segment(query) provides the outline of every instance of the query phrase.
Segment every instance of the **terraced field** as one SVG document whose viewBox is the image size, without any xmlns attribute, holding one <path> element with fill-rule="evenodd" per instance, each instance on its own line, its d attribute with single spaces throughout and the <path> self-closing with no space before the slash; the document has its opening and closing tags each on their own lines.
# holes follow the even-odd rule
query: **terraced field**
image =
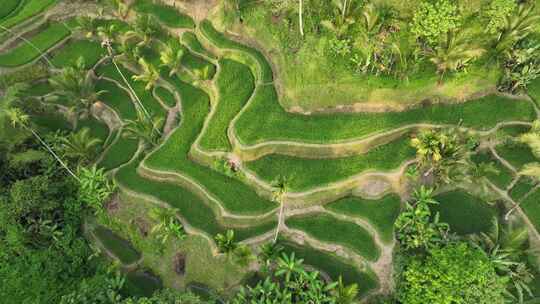
<svg viewBox="0 0 540 304">
<path fill-rule="evenodd" d="M 310 115 L 286 112 L 280 105 L 272 67 L 261 51 L 221 33 L 207 20 L 198 24 L 188 16 L 166 6 L 156 6 L 150 1 L 138 0 L 135 7 L 137 14 L 156 13 L 166 30 L 164 37 L 178 39 L 188 51 L 182 62 L 182 76 L 171 76 L 167 67 L 159 65 L 158 50 L 163 41 L 153 40 L 142 52 L 145 59 L 159 67 L 158 86 L 145 91 L 144 84 L 131 80 L 140 70 L 122 60 L 118 46 L 114 45 L 121 75 L 110 60 L 99 60 L 106 54 L 96 38 L 73 37 L 47 56 L 55 67 L 69 66 L 80 56 L 85 57 L 88 68 L 94 68 L 98 82 L 98 89 L 107 91 L 100 98 L 117 123 L 109 131 L 104 124 L 92 119 L 82 123 L 105 143 L 98 164 L 111 174 L 123 193 L 160 205 L 176 209 L 188 233 L 204 236 L 214 249 L 213 236 L 234 228 L 238 240 L 251 245 L 269 242 L 278 227 L 287 250 L 295 250 L 310 265 L 336 279 L 341 273 L 347 283 L 358 282 L 363 295 L 372 292 L 389 290 L 392 275 L 393 223 L 400 211 L 405 193 L 404 170 L 415 158 L 415 152 L 409 144 L 410 133 L 425 128 L 458 125 L 477 133 L 483 139 L 501 131 L 502 125 L 528 127 L 536 117 L 535 104 L 530 100 L 490 95 L 459 104 L 437 104 L 414 108 L 404 112 Z M 526 214 L 532 226 L 540 227 L 540 214 L 535 185 L 521 180 L 517 173 L 523 164 L 535 160 L 526 147 L 508 147 L 499 143 L 472 157 L 476 162 L 494 162 L 500 173 L 488 176 L 495 191 L 507 206 L 523 201 L 519 214 Z M 487 230 L 498 209 L 462 190 L 454 190 L 437 195 L 441 217 L 462 235 Z M 139 142 L 121 135 L 125 122 L 136 118 L 138 103 L 136 95 L 151 114 L 169 122 L 170 130 L 163 129 L 163 142 L 155 148 L 144 150 Z M 60 42 L 73 34 L 62 22 L 41 27 L 29 40 L 44 53 L 59 46 Z M 24 6 L 0 11 L 0 24 L 8 27 L 24 17 L 36 15 L 55 1 L 20 0 Z M 9 51 L 0 53 L 0 67 L 15 68 L 32 62 L 42 54 L 28 44 L 22 43 Z M 69 128 L 66 121 L 52 114 L 35 118 L 44 131 Z M 40 78 L 27 94 L 37 98 L 52 92 Z M 94 235 L 115 249 L 114 238 L 106 231 L 97 229 Z M 134 252 L 118 258 L 128 264 L 139 258 Z M 283 224 L 277 227 L 279 202 L 284 203 Z M 284 181 L 283 194 L 276 202 L 277 181 Z M 209 70 L 207 79 L 196 79 L 201 68 Z"/>
</svg>

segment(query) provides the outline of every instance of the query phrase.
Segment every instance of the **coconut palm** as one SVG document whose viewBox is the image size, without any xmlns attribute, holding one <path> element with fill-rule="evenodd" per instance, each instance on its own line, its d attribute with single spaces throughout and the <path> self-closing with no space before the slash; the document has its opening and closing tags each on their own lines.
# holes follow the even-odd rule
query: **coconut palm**
<svg viewBox="0 0 540 304">
<path fill-rule="evenodd" d="M 58 75 L 56 75 L 48 80 L 54 89 L 54 94 L 59 97 L 66 99 L 69 104 L 69 111 L 74 119 L 75 126 L 77 123 L 79 118 L 89 116 L 93 105 L 99 100 L 99 96 L 106 91 L 98 91 L 96 88 L 96 82 L 92 70 L 86 70 L 84 58 L 80 56 L 75 65 L 64 68 Z"/>
<path fill-rule="evenodd" d="M 160 57 L 161 65 L 168 67 L 170 71 L 169 76 L 173 75 L 178 74 L 181 67 L 182 60 L 185 54 L 185 50 L 177 40 L 173 40 L 171 39 L 163 49 L 160 53 Z"/>
<path fill-rule="evenodd" d="M 487 175 L 493 174 L 498 175 L 499 171 L 495 166 L 494 162 L 482 162 L 478 163 L 474 162 L 469 162 L 469 167 L 468 174 L 465 175 L 465 181 L 475 185 L 475 186 L 483 196 L 489 193 L 491 189 L 491 185 Z"/>
<path fill-rule="evenodd" d="M 359 292 L 357 284 L 345 285 L 341 276 L 340 276 L 338 280 L 338 283 L 335 290 L 334 291 L 336 299 L 336 303 L 339 304 L 350 304 L 354 303 Z"/>
<path fill-rule="evenodd" d="M 97 154 L 99 145 L 102 141 L 100 139 L 91 137 L 89 128 L 83 128 L 77 132 L 71 133 L 66 137 L 61 137 L 60 140 L 64 149 L 65 156 L 76 161 L 80 165 L 87 164 L 93 160 Z"/>
<path fill-rule="evenodd" d="M 234 254 L 235 260 L 239 265 L 245 266 L 249 265 L 251 261 L 255 258 L 249 246 L 241 244 L 234 250 Z"/>
<path fill-rule="evenodd" d="M 439 75 L 439 82 L 442 82 L 444 75 L 448 72 L 454 72 L 465 68 L 475 59 L 481 56 L 485 51 L 485 49 L 473 45 L 462 36 L 455 32 L 449 31 L 447 34 L 446 40 L 434 49 L 427 53 L 430 61 L 435 64 Z"/>
<path fill-rule="evenodd" d="M 102 44 L 105 46 L 110 46 L 117 38 L 119 34 L 119 30 L 117 26 L 114 24 L 112 24 L 108 26 L 99 26 L 97 29 L 97 33 L 101 40 L 102 40 Z"/>
<path fill-rule="evenodd" d="M 224 234 L 218 233 L 214 238 L 219 251 L 228 255 L 232 254 L 237 249 L 239 245 L 238 244 L 235 240 L 235 235 L 233 230 L 226 230 L 228 231 Z"/>
<path fill-rule="evenodd" d="M 151 217 L 155 219 L 158 223 L 152 228 L 152 232 L 156 234 L 158 239 L 164 244 L 171 238 L 175 238 L 183 240 L 187 235 L 182 224 L 176 215 L 176 210 L 169 208 L 155 208 L 151 210 Z"/>
<path fill-rule="evenodd" d="M 84 34 L 86 38 L 90 38 L 95 35 L 96 27 L 96 23 L 97 25 L 96 19 L 86 16 L 79 16 L 76 18 L 77 22 L 77 30 Z"/>
<path fill-rule="evenodd" d="M 116 14 L 119 18 L 124 19 L 126 19 L 130 11 L 131 7 L 131 0 L 114 0 L 113 3 L 116 9 Z"/>
<path fill-rule="evenodd" d="M 280 204 L 280 208 L 278 216 L 278 221 L 274 238 L 273 242 L 274 244 L 277 242 L 279 234 L 282 224 L 283 220 L 284 204 L 284 195 L 286 194 L 287 190 L 287 185 L 286 181 L 282 176 L 278 176 L 277 180 L 274 183 L 274 189 L 272 194 L 273 198 L 272 197 L 273 201 L 277 202 Z"/>
<path fill-rule="evenodd" d="M 7 107 L 2 110 L 1 116 L 5 115 L 11 123 L 14 128 L 19 127 L 30 132 L 40 143 L 70 175 L 78 181 L 80 181 L 79 177 L 72 172 L 69 168 L 55 152 L 39 135 L 32 127 L 29 120 L 29 116 L 23 112 L 20 108 L 14 107 Z"/>
<path fill-rule="evenodd" d="M 499 222 L 497 218 L 493 218 L 491 229 L 487 232 L 483 232 L 470 236 L 472 243 L 485 251 L 499 274 L 506 276 L 510 279 L 509 288 L 513 293 L 514 298 L 523 303 L 524 294 L 526 293 L 532 296 L 531 290 L 528 285 L 532 280 L 533 276 L 528 269 L 525 264 L 521 262 L 523 256 L 527 253 L 528 231 L 525 226 L 511 223 L 504 225 Z"/>
<path fill-rule="evenodd" d="M 161 135 L 160 130 L 163 124 L 163 118 L 155 117 L 151 119 L 147 119 L 139 110 L 136 120 L 126 120 L 125 124 L 123 128 L 123 136 L 127 138 L 138 140 L 143 142 L 147 148 L 151 148 L 155 146 L 159 143 Z"/>
<path fill-rule="evenodd" d="M 518 6 L 517 14 L 511 14 L 506 18 L 504 27 L 497 37 L 495 49 L 497 53 L 503 53 L 511 49 L 515 44 L 517 42 L 523 39 L 533 32 L 540 20 L 540 15 L 534 9 L 534 2 L 526 1 Z"/>
<path fill-rule="evenodd" d="M 103 212 L 103 205 L 106 199 L 114 192 L 116 187 L 115 184 L 108 179 L 103 168 L 98 169 L 95 165 L 89 168 L 79 167 L 78 174 L 80 178 L 79 198 L 84 202 L 98 214 Z"/>
<path fill-rule="evenodd" d="M 157 36 L 162 30 L 158 21 L 151 15 L 146 14 L 138 15 L 138 16 L 132 26 L 133 30 L 126 32 L 126 36 L 136 37 L 140 39 L 139 45 L 143 46 L 147 46 L 155 36 Z"/>
<path fill-rule="evenodd" d="M 286 282 L 290 282 L 292 277 L 298 274 L 305 275 L 306 273 L 303 267 L 303 259 L 297 259 L 293 251 L 290 256 L 284 253 L 282 255 L 278 260 L 277 263 L 275 275 L 278 277 L 280 276 L 284 276 Z"/>
<path fill-rule="evenodd" d="M 145 90 L 150 90 L 155 86 L 159 79 L 159 73 L 155 67 L 150 63 L 147 62 L 144 58 L 140 58 L 139 61 L 140 66 L 142 67 L 143 71 L 140 75 L 136 75 L 132 76 L 133 80 L 142 82 L 146 83 Z"/>
</svg>

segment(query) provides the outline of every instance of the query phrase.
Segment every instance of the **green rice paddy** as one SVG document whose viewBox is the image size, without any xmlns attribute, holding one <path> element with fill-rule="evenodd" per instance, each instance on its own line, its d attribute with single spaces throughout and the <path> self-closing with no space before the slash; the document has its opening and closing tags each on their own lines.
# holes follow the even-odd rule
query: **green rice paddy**
<svg viewBox="0 0 540 304">
<path fill-rule="evenodd" d="M 45 52 L 71 34 L 71 32 L 61 23 L 55 23 L 46 26 L 38 33 L 27 40 L 30 41 L 31 45 L 27 43 L 21 43 L 15 48 L 10 50 L 6 53 L 0 54 L 0 66 L 5 67 L 16 67 L 28 63 L 37 58 L 41 55 L 41 52 Z"/>
<path fill-rule="evenodd" d="M 378 231 L 385 242 L 391 242 L 393 238 L 394 222 L 399 214 L 401 209 L 400 204 L 400 199 L 397 195 L 389 194 L 378 200 L 369 200 L 358 197 L 347 197 L 325 205 L 326 209 L 339 213 L 355 217 L 363 218 L 372 224 Z"/>
<path fill-rule="evenodd" d="M 450 230 L 460 235 L 464 235 L 482 232 L 487 232 L 492 226 L 492 220 L 497 214 L 495 207 L 489 205 L 484 201 L 465 192 L 460 190 L 456 190 L 436 195 L 434 199 L 440 203 L 432 207 L 433 212 L 440 212 L 440 221 L 450 224 Z"/>
<path fill-rule="evenodd" d="M 380 252 L 369 232 L 360 226 L 352 222 L 338 220 L 332 216 L 325 214 L 307 214 L 309 215 L 291 217 L 286 220 L 286 225 L 291 228 L 303 231 L 316 239 L 329 243 L 333 243 L 342 245 L 351 249 L 368 260 L 375 261 L 379 257 Z"/>
</svg>

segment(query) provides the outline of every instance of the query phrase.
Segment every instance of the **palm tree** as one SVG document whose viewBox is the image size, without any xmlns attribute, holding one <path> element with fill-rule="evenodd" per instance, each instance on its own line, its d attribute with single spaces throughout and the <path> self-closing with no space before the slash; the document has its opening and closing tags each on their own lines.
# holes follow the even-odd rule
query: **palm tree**
<svg viewBox="0 0 540 304">
<path fill-rule="evenodd" d="M 462 36 L 450 30 L 447 34 L 446 40 L 433 50 L 428 53 L 429 60 L 436 65 L 437 71 L 439 75 L 439 83 L 442 83 L 445 74 L 450 71 L 457 71 L 463 69 L 472 61 L 482 55 L 485 51 L 485 49 L 473 45 Z"/>
<path fill-rule="evenodd" d="M 335 290 L 334 289 L 337 304 L 353 304 L 359 292 L 357 284 L 345 285 L 341 276 L 340 276 L 338 280 L 338 283 Z"/>
<path fill-rule="evenodd" d="M 140 75 L 136 75 L 132 76 L 132 80 L 144 82 L 146 83 L 145 90 L 151 90 L 156 84 L 159 79 L 159 73 L 155 67 L 150 63 L 147 62 L 144 58 L 140 58 L 138 63 L 142 66 L 143 70 L 143 71 Z"/>
<path fill-rule="evenodd" d="M 118 30 L 114 24 L 108 27 L 98 27 L 98 34 L 102 40 L 102 47 L 106 48 L 113 64 L 116 70 L 121 77 L 124 83 L 134 97 L 138 105 L 142 110 L 144 114 L 149 120 L 151 119 L 149 113 L 142 103 L 138 95 L 131 85 L 122 71 L 118 65 L 115 58 L 114 51 L 112 45 L 118 35 Z"/>
<path fill-rule="evenodd" d="M 20 108 L 13 107 L 9 107 L 3 110 L 3 114 L 8 118 L 11 123 L 13 127 L 20 127 L 25 130 L 29 131 L 46 149 L 70 175 L 78 181 L 80 181 L 79 177 L 72 172 L 69 168 L 62 160 L 54 151 L 39 135 L 31 126 L 28 115 L 23 112 Z"/>
<path fill-rule="evenodd" d="M 171 76 L 178 73 L 181 67 L 182 59 L 185 54 L 185 50 L 178 41 L 174 40 L 170 40 L 160 53 L 160 59 L 162 66 L 166 66 L 170 69 L 169 76 Z"/>
<path fill-rule="evenodd" d="M 182 224 L 176 215 L 176 210 L 169 208 L 155 208 L 151 210 L 151 217 L 155 219 L 158 223 L 152 228 L 152 232 L 157 234 L 157 238 L 161 241 L 162 244 L 165 244 L 171 237 L 183 240 L 187 235 Z"/>
<path fill-rule="evenodd" d="M 148 14 L 138 15 L 133 25 L 133 30 L 126 33 L 127 36 L 132 36 L 137 37 L 142 40 L 138 43 L 142 46 L 147 46 L 155 36 L 156 36 L 161 32 L 161 28 L 159 22 L 151 15 Z"/>
<path fill-rule="evenodd" d="M 299 27 L 300 33 L 302 37 L 304 36 L 303 23 L 303 0 L 299 0 L 299 7 L 298 11 L 299 21 Z"/>
<path fill-rule="evenodd" d="M 131 5 L 130 0 L 114 0 L 113 2 L 116 7 L 116 14 L 119 18 L 124 19 L 126 19 L 128 15 L 131 8 Z"/>
<path fill-rule="evenodd" d="M 232 254 L 238 247 L 239 246 L 235 239 L 234 231 L 232 230 L 226 230 L 228 231 L 224 234 L 218 233 L 214 238 L 219 251 L 228 255 Z"/>
<path fill-rule="evenodd" d="M 290 256 L 284 253 L 282 255 L 277 262 L 277 266 L 275 274 L 277 277 L 281 276 L 285 276 L 285 282 L 290 282 L 292 276 L 298 275 L 305 275 L 306 273 L 303 267 L 303 259 L 297 259 L 293 251 Z"/>
<path fill-rule="evenodd" d="M 470 183 L 475 185 L 479 190 L 479 191 L 483 196 L 489 193 L 491 189 L 490 180 L 489 182 L 488 175 L 491 174 L 499 175 L 499 170 L 495 166 L 494 162 L 482 162 L 478 163 L 474 162 L 469 162 L 470 164 L 468 172 L 465 176 L 465 180 Z"/>
<path fill-rule="evenodd" d="M 100 139 L 91 137 L 89 128 L 84 128 L 75 133 L 71 133 L 66 137 L 61 137 L 60 140 L 63 145 L 65 156 L 72 159 L 75 159 L 79 165 L 86 164 L 93 160 L 97 153 L 98 148 L 101 141 Z"/>
<path fill-rule="evenodd" d="M 53 87 L 57 96 L 65 98 L 70 104 L 70 112 L 73 113 L 73 117 L 75 121 L 75 127 L 80 116 L 85 117 L 90 114 L 92 106 L 99 100 L 99 96 L 106 91 L 97 91 L 95 79 L 92 70 L 86 70 L 84 58 L 80 56 L 75 65 L 63 69 L 61 73 L 48 80 Z"/>
<path fill-rule="evenodd" d="M 142 140 L 145 145 L 149 148 L 155 147 L 159 143 L 161 135 L 160 130 L 163 124 L 163 118 L 159 117 L 155 117 L 151 119 L 146 119 L 140 111 L 137 111 L 138 116 L 136 120 L 126 120 L 123 129 L 123 136 L 127 138 L 138 140 Z"/>
<path fill-rule="evenodd" d="M 239 245 L 234 251 L 234 255 L 236 262 L 243 266 L 247 266 L 254 258 L 254 257 L 251 250 L 249 246 L 245 245 Z"/>
<path fill-rule="evenodd" d="M 284 197 L 287 190 L 287 184 L 285 180 L 282 176 L 278 176 L 278 177 L 274 184 L 274 190 L 272 194 L 273 198 L 273 201 L 278 202 L 280 205 L 280 210 L 278 216 L 278 221 L 274 238 L 273 242 L 274 244 L 277 242 L 279 234 L 282 224 L 283 220 L 284 204 Z"/>
<path fill-rule="evenodd" d="M 96 20 L 90 17 L 86 16 L 79 16 L 76 18 L 77 22 L 77 29 L 81 32 L 85 34 L 86 38 L 90 38 L 95 34 L 96 26 Z"/>
<path fill-rule="evenodd" d="M 525 292 L 531 296 L 533 296 L 528 285 L 532 280 L 533 276 L 527 268 L 525 264 L 521 262 L 523 255 L 527 253 L 528 231 L 526 227 L 522 225 L 515 225 L 511 223 L 507 225 L 503 225 L 495 218 L 493 218 L 491 229 L 487 232 L 482 232 L 478 234 L 469 236 L 473 244 L 485 251 L 499 274 L 506 276 L 510 279 L 509 286 L 516 294 L 513 296 L 522 304 Z"/>
<path fill-rule="evenodd" d="M 116 187 L 115 184 L 108 179 L 103 168 L 98 169 L 95 165 L 90 168 L 79 167 L 78 174 L 80 178 L 79 181 L 80 182 L 79 195 L 80 199 L 93 209 L 96 214 L 103 212 L 103 204 L 108 197 L 114 192 Z"/>
<path fill-rule="evenodd" d="M 517 42 L 523 39 L 533 32 L 540 20 L 540 15 L 534 9 L 534 2 L 526 1 L 519 5 L 517 14 L 511 14 L 506 18 L 504 27 L 498 36 L 496 42 L 495 49 L 497 53 L 502 53 L 512 48 L 515 44 Z"/>
</svg>

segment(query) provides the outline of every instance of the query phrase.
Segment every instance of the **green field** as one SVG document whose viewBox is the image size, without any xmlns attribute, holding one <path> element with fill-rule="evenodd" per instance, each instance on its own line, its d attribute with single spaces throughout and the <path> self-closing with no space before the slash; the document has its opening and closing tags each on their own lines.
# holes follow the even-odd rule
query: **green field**
<svg viewBox="0 0 540 304">
<path fill-rule="evenodd" d="M 501 189 L 505 189 L 509 186 L 512 181 L 514 177 L 512 172 L 506 167 L 499 162 L 495 157 L 491 155 L 491 152 L 484 152 L 486 153 L 481 153 L 473 155 L 472 158 L 473 161 L 479 164 L 482 163 L 492 164 L 499 173 L 488 172 L 487 177 L 495 185 Z"/>
<path fill-rule="evenodd" d="M 497 215 L 494 207 L 489 205 L 484 201 L 469 194 L 461 190 L 446 192 L 435 196 L 435 200 L 440 203 L 431 208 L 435 212 L 440 212 L 440 221 L 450 224 L 450 230 L 460 235 L 465 235 L 473 233 L 486 232 L 492 227 L 492 218 Z"/>
<path fill-rule="evenodd" d="M 98 239 L 105 248 L 108 251 L 117 258 L 122 264 L 127 265 L 137 262 L 141 257 L 140 253 L 136 251 L 133 247 L 127 240 L 123 239 L 110 230 L 102 226 L 98 226 L 92 230 L 93 235 Z"/>
<path fill-rule="evenodd" d="M 0 22 L 5 18 L 15 11 L 17 8 L 24 0 L 5 0 L 4 2 L 0 8 Z"/>
<path fill-rule="evenodd" d="M 74 65 L 81 56 L 85 59 L 85 66 L 88 68 L 93 67 L 97 63 L 99 59 L 105 55 L 106 51 L 101 46 L 98 42 L 86 40 L 75 40 L 69 42 L 56 53 L 54 55 L 51 61 L 52 61 L 53 65 L 59 68 Z"/>
<path fill-rule="evenodd" d="M 172 172 L 177 172 L 192 178 L 199 183 L 222 202 L 224 208 L 232 212 L 242 214 L 253 214 L 267 212 L 275 208 L 276 204 L 258 196 L 254 190 L 236 179 L 217 172 L 209 168 L 195 163 L 188 158 L 189 149 L 201 130 L 204 120 L 210 109 L 209 98 L 203 91 L 176 79 L 176 85 L 183 101 L 181 127 L 175 130 L 164 144 L 150 155 L 144 164 L 153 169 Z"/>
<path fill-rule="evenodd" d="M 206 131 L 202 137 L 200 143 L 201 147 L 207 150 L 216 150 L 229 151 L 231 148 L 227 134 L 227 130 L 230 122 L 246 103 L 253 92 L 254 88 L 254 78 L 249 69 L 245 66 L 235 61 L 223 59 L 218 62 L 222 69 L 217 77 L 217 85 L 219 96 L 218 103 Z"/>
<path fill-rule="evenodd" d="M 47 52 L 51 48 L 70 35 L 72 33 L 61 23 L 55 23 L 46 26 L 38 33 L 28 39 L 29 43 L 21 42 L 16 48 L 12 49 L 6 53 L 0 54 L 0 66 L 5 67 L 16 67 L 30 62 L 40 56 L 43 52 Z"/>
<path fill-rule="evenodd" d="M 309 215 L 291 217 L 286 220 L 286 225 L 291 228 L 303 231 L 312 237 L 323 242 L 339 244 L 355 251 L 360 255 L 368 260 L 373 261 L 377 260 L 380 254 L 379 250 L 368 231 L 352 222 L 338 220 L 332 216 L 324 214 L 307 214 Z"/>
<path fill-rule="evenodd" d="M 378 200 L 369 200 L 358 197 L 350 197 L 344 198 L 326 205 L 325 206 L 326 209 L 339 213 L 351 216 L 358 217 L 365 219 L 373 225 L 379 232 L 382 239 L 386 242 L 391 242 L 393 239 L 394 222 L 400 212 L 400 199 L 397 195 L 389 194 Z"/>
<path fill-rule="evenodd" d="M 520 144 L 516 143 L 517 144 L 510 144 L 500 145 L 496 147 L 496 150 L 499 155 L 506 160 L 519 171 L 522 167 L 524 165 L 528 163 L 535 162 L 537 159 L 532 153 L 530 148 L 524 144 Z"/>
<path fill-rule="evenodd" d="M 324 143 L 365 137 L 372 133 L 381 132 L 417 123 L 444 124 L 457 124 L 462 121 L 462 126 L 485 130 L 495 126 L 499 122 L 507 120 L 530 121 L 535 118 L 534 109 L 529 101 L 519 101 L 497 96 L 489 96 L 460 104 L 428 106 L 403 112 L 315 115 L 301 115 L 286 112 L 279 104 L 276 89 L 271 85 L 257 87 L 256 93 L 249 105 L 239 118 L 235 126 L 236 134 L 244 144 L 254 144 L 271 140 L 282 140 L 315 143 Z M 265 113 L 264 117 L 260 120 L 260 113 Z M 259 123 L 253 124 L 253 120 Z"/>
<path fill-rule="evenodd" d="M 540 189 L 538 189 L 526 198 L 520 205 L 523 210 L 538 231 L 540 231 Z M 539 296 L 540 294 L 540 288 L 539 290 Z"/>
<path fill-rule="evenodd" d="M 20 0 L 24 2 L 24 6 L 19 7 L 14 11 L 6 18 L 4 20 L 0 20 L 0 25 L 4 27 L 9 28 L 14 26 L 42 12 L 51 6 L 57 3 L 57 0 Z"/>
<path fill-rule="evenodd" d="M 329 253 L 325 253 L 311 248 L 308 246 L 300 246 L 291 242 L 286 241 L 280 243 L 284 248 L 284 252 L 289 253 L 295 252 L 296 257 L 303 259 L 304 264 L 310 265 L 328 274 L 333 280 L 337 280 L 341 276 L 346 284 L 357 283 L 361 295 L 377 287 L 378 283 L 373 274 L 359 271 L 357 269 L 341 259 Z"/>
<path fill-rule="evenodd" d="M 370 150 L 366 153 L 355 156 L 331 159 L 308 159 L 276 154 L 269 155 L 254 161 L 246 163 L 247 168 L 255 173 L 261 178 L 267 182 L 273 182 L 280 176 L 285 179 L 288 187 L 291 191 L 303 191 L 315 187 L 322 186 L 348 178 L 368 170 L 379 170 L 386 171 L 398 168 L 404 161 L 415 158 L 415 151 L 409 144 L 409 138 L 403 137 L 388 144 L 377 147 Z"/>
<path fill-rule="evenodd" d="M 99 166 L 104 168 L 107 170 L 113 169 L 119 166 L 128 162 L 134 155 L 137 150 L 139 143 L 137 140 L 125 138 L 124 136 L 120 135 L 118 139 L 112 144 L 106 152 L 104 157 L 99 164 Z"/>
<path fill-rule="evenodd" d="M 165 4 L 157 3 L 152 0 L 137 0 L 133 6 L 134 9 L 139 13 L 147 14 L 151 14 L 157 17 L 160 22 L 167 26 L 175 28 L 194 28 L 195 24 L 192 18 L 187 15 L 180 12 L 174 7 L 169 6 Z"/>
</svg>

